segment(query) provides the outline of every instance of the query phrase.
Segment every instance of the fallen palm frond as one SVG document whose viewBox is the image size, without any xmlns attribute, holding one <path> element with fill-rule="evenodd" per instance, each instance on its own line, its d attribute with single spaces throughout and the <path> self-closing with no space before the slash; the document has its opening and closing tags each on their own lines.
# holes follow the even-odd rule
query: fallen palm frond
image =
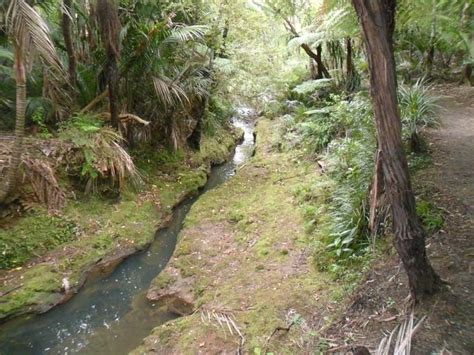
<svg viewBox="0 0 474 355">
<path fill-rule="evenodd" d="M 26 139 L 24 149 L 22 153 L 20 165 L 23 179 L 29 183 L 35 195 L 39 202 L 46 205 L 51 212 L 62 208 L 65 204 L 65 194 L 59 185 L 58 181 L 54 172 L 54 167 L 55 161 L 49 157 L 54 149 L 51 145 L 46 145 L 44 141 L 32 139 Z M 6 172 L 10 167 L 11 150 L 14 143 L 15 137 L 11 136 L 3 136 L 0 142 L 0 180 L 6 176 Z"/>
<path fill-rule="evenodd" d="M 222 328 L 225 333 L 227 328 L 231 335 L 239 337 L 239 348 L 237 352 L 239 355 L 242 351 L 242 349 L 245 342 L 245 338 L 242 333 L 235 320 L 235 317 L 232 313 L 224 311 L 218 311 L 214 309 L 209 309 L 201 308 L 200 311 L 201 320 L 204 324 L 211 325 L 217 328 Z"/>
<path fill-rule="evenodd" d="M 22 164 L 24 167 L 23 171 L 25 177 L 30 183 L 36 196 L 40 202 L 46 205 L 50 211 L 61 209 L 65 204 L 65 193 L 60 187 L 52 168 L 46 161 L 26 156 L 22 158 Z"/>
<path fill-rule="evenodd" d="M 411 343 L 414 335 L 426 317 L 427 316 L 422 317 L 415 325 L 414 316 L 414 312 L 412 312 L 408 318 L 402 323 L 396 327 L 394 329 L 391 333 L 385 336 L 381 341 L 375 354 L 378 355 L 387 355 L 391 354 L 396 355 L 410 355 L 411 351 Z M 395 344 L 393 344 L 394 338 L 395 333 L 397 333 Z"/>
<path fill-rule="evenodd" d="M 138 143 L 149 142 L 151 139 L 150 121 L 145 120 L 139 116 L 129 113 L 123 113 L 119 115 L 119 129 L 123 137 L 125 137 L 128 144 L 131 145 Z M 104 112 L 98 116 L 106 121 L 110 121 L 111 117 L 109 112 Z"/>
</svg>

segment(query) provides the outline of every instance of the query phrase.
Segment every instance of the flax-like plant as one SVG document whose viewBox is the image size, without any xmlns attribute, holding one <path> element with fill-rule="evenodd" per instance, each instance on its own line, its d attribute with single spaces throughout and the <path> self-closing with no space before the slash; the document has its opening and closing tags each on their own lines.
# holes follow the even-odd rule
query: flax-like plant
<svg viewBox="0 0 474 355">
<path fill-rule="evenodd" d="M 411 149 L 414 153 L 418 153 L 422 151 L 420 133 L 423 128 L 435 126 L 438 122 L 437 115 L 441 107 L 438 103 L 441 97 L 434 95 L 430 92 L 432 88 L 424 83 L 423 79 L 419 79 L 413 86 L 401 86 L 399 90 L 399 100 L 401 112 L 401 117 L 403 125 L 403 131 L 405 138 L 409 140 Z"/>
</svg>

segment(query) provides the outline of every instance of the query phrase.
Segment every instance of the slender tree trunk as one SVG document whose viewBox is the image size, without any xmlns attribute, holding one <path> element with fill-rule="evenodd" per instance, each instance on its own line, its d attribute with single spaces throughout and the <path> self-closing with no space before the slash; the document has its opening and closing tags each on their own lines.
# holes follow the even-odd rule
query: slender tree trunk
<svg viewBox="0 0 474 355">
<path fill-rule="evenodd" d="M 301 45 L 301 47 L 309 57 L 315 60 L 317 64 L 318 70 L 317 79 L 326 78 L 331 78 L 329 73 L 322 60 L 322 47 L 320 44 L 316 49 L 316 53 L 305 43 Z M 291 32 L 294 36 L 298 37 L 300 36 L 296 29 L 288 18 L 284 18 L 285 24 L 286 29 Z M 278 13 L 280 11 L 274 10 Z"/>
<path fill-rule="evenodd" d="M 219 51 L 218 56 L 218 57 L 222 58 L 226 58 L 227 57 L 226 52 L 227 39 L 229 31 L 229 21 L 227 20 L 226 19 L 222 35 L 222 44 Z"/>
<path fill-rule="evenodd" d="M 354 76 L 354 63 L 352 60 L 352 40 L 349 36 L 346 39 L 346 69 L 347 81 L 351 82 Z"/>
<path fill-rule="evenodd" d="M 355 76 L 355 70 L 353 62 L 353 55 L 352 40 L 349 36 L 346 39 L 346 76 L 347 84 L 346 86 L 348 91 L 353 91 L 355 87 L 355 82 L 354 84 Z"/>
<path fill-rule="evenodd" d="M 353 71 L 354 70 L 352 58 L 352 41 L 350 37 L 347 37 L 346 40 L 346 74 L 348 78 L 352 77 Z"/>
<path fill-rule="evenodd" d="M 352 0 L 354 6 L 360 20 L 366 45 L 370 72 L 371 95 L 373 103 L 379 151 L 380 151 L 384 183 L 391 206 L 393 229 L 395 236 L 395 245 L 408 276 L 411 295 L 415 301 L 435 292 L 438 288 L 440 281 L 430 264 L 427 258 L 425 246 L 425 233 L 417 216 L 415 206 L 415 201 L 411 186 L 406 158 L 401 140 L 401 124 L 396 94 L 396 80 L 392 41 L 395 13 L 395 0 Z"/>
<path fill-rule="evenodd" d="M 314 58 L 317 64 L 318 70 L 318 77 L 321 78 L 331 78 L 330 74 L 329 73 L 322 60 L 322 45 L 318 45 L 316 49 L 316 57 Z"/>
<path fill-rule="evenodd" d="M 117 58 L 110 58 L 107 67 L 107 78 L 108 84 L 109 100 L 111 119 L 111 124 L 114 128 L 119 129 L 119 76 Z"/>
<path fill-rule="evenodd" d="M 309 61 L 310 77 L 312 80 L 319 79 L 318 76 L 317 68 L 316 63 L 313 58 L 312 59 L 310 56 Z"/>
<path fill-rule="evenodd" d="M 435 51 L 436 33 L 436 0 L 432 0 L 432 11 L 431 28 L 429 44 L 429 47 L 426 59 L 426 76 L 429 78 L 433 77 L 432 76 L 432 72 L 433 68 Z"/>
<path fill-rule="evenodd" d="M 26 91 L 26 71 L 21 48 L 18 44 L 14 44 L 14 61 L 16 85 L 16 110 L 15 135 L 10 162 L 5 180 L 2 182 L 0 192 L 0 203 L 6 203 L 11 196 L 15 192 L 18 174 L 18 169 L 20 164 L 23 145 L 23 139 L 25 132 Z"/>
<path fill-rule="evenodd" d="M 468 63 L 467 65 L 466 63 L 464 70 L 463 81 L 472 86 L 473 85 L 472 78 L 472 64 Z"/>
<path fill-rule="evenodd" d="M 434 59 L 435 50 L 434 45 L 430 45 L 427 55 L 426 60 L 426 74 L 428 78 L 431 78 L 432 76 L 433 65 Z"/>
<path fill-rule="evenodd" d="M 65 45 L 68 57 L 68 67 L 69 79 L 72 86 L 74 89 L 76 86 L 76 57 L 72 38 L 71 27 L 71 19 L 72 13 L 71 6 L 72 0 L 64 0 L 63 4 L 65 8 L 62 14 L 62 31 Z"/>
</svg>

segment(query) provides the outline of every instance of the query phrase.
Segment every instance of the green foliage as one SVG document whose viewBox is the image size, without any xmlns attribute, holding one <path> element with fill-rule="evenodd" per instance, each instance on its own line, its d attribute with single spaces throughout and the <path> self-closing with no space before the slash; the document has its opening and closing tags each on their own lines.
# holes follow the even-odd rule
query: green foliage
<svg viewBox="0 0 474 355">
<path fill-rule="evenodd" d="M 108 181 L 107 185 L 112 187 L 116 186 L 120 189 L 124 188 L 127 179 L 134 185 L 139 184 L 141 179 L 129 154 L 122 146 L 123 139 L 118 133 L 110 128 L 102 126 L 102 122 L 96 116 L 80 115 L 76 115 L 68 122 L 62 126 L 58 136 L 64 145 L 66 170 L 71 176 L 79 176 L 81 181 L 85 184 L 85 188 L 86 194 L 97 190 L 98 183 Z"/>
<path fill-rule="evenodd" d="M 315 151 L 326 150 L 320 162 L 324 169 L 324 175 L 316 182 L 302 190 L 297 191 L 297 195 L 304 202 L 309 231 L 314 231 L 316 238 L 318 265 L 326 267 L 346 262 L 366 249 L 369 243 L 367 226 L 368 222 L 367 197 L 372 175 L 375 150 L 375 138 L 370 105 L 366 97 L 360 94 L 351 101 L 345 101 L 336 96 L 331 96 L 331 104 L 326 108 L 307 111 L 302 115 L 297 115 L 299 122 L 295 125 L 301 127 L 297 134 Z M 309 132 L 308 127 L 312 128 Z"/>
<path fill-rule="evenodd" d="M 445 78 L 450 66 L 463 64 L 465 58 L 469 60 L 470 54 L 470 46 L 463 38 L 472 34 L 472 19 L 470 13 L 472 9 L 472 4 L 462 0 L 447 1 L 443 0 L 434 1 L 430 0 L 422 0 L 416 1 L 404 0 L 397 3 L 396 37 L 397 41 L 396 52 L 399 57 L 401 75 L 409 79 L 427 74 L 431 77 L 438 73 Z M 456 59 L 451 56 L 458 56 Z"/>
<path fill-rule="evenodd" d="M 437 115 L 440 108 L 438 104 L 440 97 L 433 95 L 430 91 L 433 89 L 429 86 L 425 85 L 423 79 L 419 79 L 413 86 L 401 86 L 399 90 L 399 100 L 404 138 L 408 140 L 413 140 L 417 138 L 423 128 L 436 126 L 438 122 Z"/>
<path fill-rule="evenodd" d="M 311 152 L 318 152 L 327 147 L 330 142 L 336 138 L 349 137 L 357 137 L 364 135 L 371 123 L 370 107 L 365 99 L 360 95 L 350 102 L 346 100 L 342 100 L 340 96 L 335 95 L 331 95 L 329 100 L 319 103 L 319 107 L 309 109 L 304 106 L 297 107 L 292 115 L 288 115 L 284 117 L 286 125 L 286 138 L 289 143 L 290 147 L 297 145 L 303 145 Z"/>
<path fill-rule="evenodd" d="M 210 135 L 214 135 L 219 128 L 227 124 L 234 113 L 234 110 L 231 104 L 228 102 L 216 96 L 210 99 L 209 106 L 204 115 L 202 125 L 202 130 L 204 134 Z"/>
<path fill-rule="evenodd" d="M 331 79 L 319 79 L 317 80 L 312 80 L 306 81 L 296 86 L 293 90 L 295 93 L 303 95 L 310 95 L 314 93 L 314 92 L 323 88 L 327 88 L 331 85 L 332 81 Z"/>
<path fill-rule="evenodd" d="M 46 211 L 39 210 L 26 216 L 9 228 L 0 229 L 0 269 L 8 269 L 20 266 L 35 256 L 41 255 L 57 246 L 75 239 L 77 233 L 75 224 L 58 216 L 49 216 Z"/>
<path fill-rule="evenodd" d="M 444 220 L 442 210 L 436 207 L 432 202 L 422 199 L 417 199 L 416 204 L 416 208 L 417 214 L 421 220 L 428 233 L 432 234 L 438 231 L 442 228 L 444 224 Z"/>
</svg>

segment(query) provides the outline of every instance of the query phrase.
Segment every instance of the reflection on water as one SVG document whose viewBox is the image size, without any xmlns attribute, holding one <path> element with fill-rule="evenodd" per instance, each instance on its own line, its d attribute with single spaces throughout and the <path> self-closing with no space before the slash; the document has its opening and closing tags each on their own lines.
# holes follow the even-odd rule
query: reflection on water
<svg viewBox="0 0 474 355">
<path fill-rule="evenodd" d="M 122 263 L 108 277 L 90 281 L 69 301 L 42 315 L 35 315 L 17 319 L 0 326 L 0 354 L 63 354 L 79 352 L 89 354 L 125 354 L 139 345 L 144 337 L 156 326 L 176 317 L 172 314 L 149 303 L 145 297 L 147 288 L 152 280 L 165 266 L 171 257 L 175 247 L 177 237 L 185 217 L 193 203 L 197 200 L 197 196 L 184 202 L 175 210 L 172 222 L 168 228 L 158 231 L 154 242 L 146 252 L 131 256 Z M 232 161 L 213 168 L 211 175 L 203 191 L 204 192 L 222 183 L 235 173 L 235 168 L 247 160 L 252 154 L 254 141 L 252 124 L 249 119 L 253 111 L 239 110 L 239 117 L 233 120 L 234 125 L 245 131 L 244 141 L 237 147 Z"/>
</svg>

